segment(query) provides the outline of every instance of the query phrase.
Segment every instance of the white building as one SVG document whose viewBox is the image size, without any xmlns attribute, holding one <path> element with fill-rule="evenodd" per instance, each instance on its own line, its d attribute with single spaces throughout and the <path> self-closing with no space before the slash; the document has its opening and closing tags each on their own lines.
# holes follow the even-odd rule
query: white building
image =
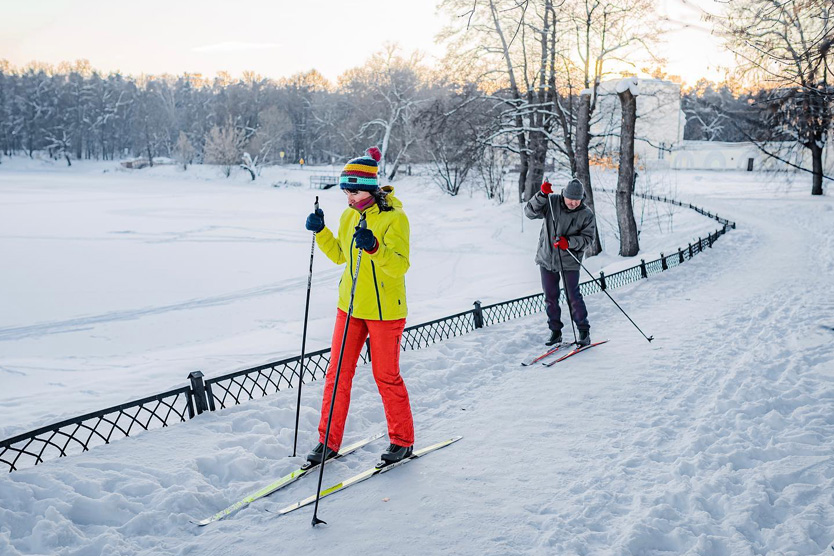
<svg viewBox="0 0 834 556">
<path fill-rule="evenodd" d="M 686 120 L 681 108 L 681 89 L 679 84 L 655 79 L 640 79 L 637 100 L 637 118 L 635 130 L 635 153 L 638 159 L 638 163 L 654 165 L 658 163 L 667 167 L 670 152 L 683 143 L 683 136 Z M 591 131 L 596 141 L 594 146 L 602 150 L 604 155 L 615 155 L 619 150 L 619 131 L 621 123 L 621 104 L 615 89 L 620 81 L 606 81 L 599 86 L 597 107 L 591 127 Z"/>
<path fill-rule="evenodd" d="M 684 141 L 683 136 L 686 119 L 681 107 L 681 85 L 667 81 L 652 79 L 639 79 L 639 93 L 637 97 L 637 119 L 635 133 L 635 152 L 638 165 L 679 169 L 726 170 L 777 170 L 792 169 L 790 165 L 768 156 L 752 142 Z M 619 150 L 619 131 L 621 123 L 621 106 L 616 91 L 619 80 L 606 81 L 600 85 L 598 104 L 590 130 L 595 137 L 594 147 L 605 156 L 613 156 L 616 164 L 616 156 Z M 774 142 L 766 144 L 766 148 L 793 164 L 807 168 L 811 167 L 810 151 L 795 144 Z M 834 141 L 828 141 L 824 158 L 826 170 L 831 173 L 834 164 Z"/>
</svg>

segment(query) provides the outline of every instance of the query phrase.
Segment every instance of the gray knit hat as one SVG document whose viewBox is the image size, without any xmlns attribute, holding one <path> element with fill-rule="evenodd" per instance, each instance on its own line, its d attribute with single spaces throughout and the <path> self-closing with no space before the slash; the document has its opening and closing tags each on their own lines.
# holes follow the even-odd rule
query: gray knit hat
<svg viewBox="0 0 834 556">
<path fill-rule="evenodd" d="M 579 180 L 574 178 L 575 179 L 571 179 L 567 186 L 563 189 L 562 193 L 563 197 L 568 199 L 575 200 L 582 200 L 584 197 L 584 189 L 582 184 Z"/>
</svg>

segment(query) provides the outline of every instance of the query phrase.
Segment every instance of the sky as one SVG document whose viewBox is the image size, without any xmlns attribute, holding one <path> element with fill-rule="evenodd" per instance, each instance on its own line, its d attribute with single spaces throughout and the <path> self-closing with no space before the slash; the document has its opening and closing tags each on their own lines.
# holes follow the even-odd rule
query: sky
<svg viewBox="0 0 834 556">
<path fill-rule="evenodd" d="M 140 4 L 95 0 L 0 0 L 0 57 L 19 67 L 37 61 L 51 64 L 82 59 L 89 60 L 93 68 L 106 72 L 118 70 L 125 74 L 200 73 L 209 78 L 224 70 L 237 77 L 247 70 L 273 79 L 315 69 L 333 82 L 344 71 L 356 67 L 388 43 L 398 43 L 405 52 L 424 51 L 428 63 L 442 55 L 444 49 L 434 39 L 447 20 L 445 15 L 436 13 L 437 0 L 389 0 L 373 3 L 350 0 L 311 0 L 289 2 L 285 0 L 229 2 L 214 0 L 148 0 Z M 715 0 L 658 0 L 658 9 L 666 13 L 673 22 L 658 53 L 669 60 L 665 70 L 693 84 L 700 75 L 716 80 L 724 77 L 718 66 L 733 62 L 699 18 L 698 5 L 710 8 Z"/>
</svg>

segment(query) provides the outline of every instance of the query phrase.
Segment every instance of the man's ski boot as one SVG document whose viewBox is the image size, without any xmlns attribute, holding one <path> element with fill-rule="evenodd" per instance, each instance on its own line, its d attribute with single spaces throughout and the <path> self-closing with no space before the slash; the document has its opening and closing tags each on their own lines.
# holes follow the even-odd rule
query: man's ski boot
<svg viewBox="0 0 834 556">
<path fill-rule="evenodd" d="M 324 451 L 324 445 L 320 441 L 316 446 L 307 456 L 307 462 L 301 467 L 305 469 L 322 463 L 322 454 Z M 337 455 L 339 451 L 328 448 L 326 458 L 327 460 L 331 459 Z"/>
<path fill-rule="evenodd" d="M 413 452 L 413 446 L 404 447 L 391 443 L 386 450 L 381 456 L 381 460 L 377 467 L 383 467 L 390 464 L 398 462 L 411 456 Z"/>
<path fill-rule="evenodd" d="M 578 346 L 583 347 L 589 345 L 591 341 L 589 330 L 579 330 L 579 337 L 577 342 Z"/>
<path fill-rule="evenodd" d="M 545 343 L 546 346 L 551 346 L 562 342 L 562 336 L 561 331 L 552 331 L 549 339 Z"/>
</svg>

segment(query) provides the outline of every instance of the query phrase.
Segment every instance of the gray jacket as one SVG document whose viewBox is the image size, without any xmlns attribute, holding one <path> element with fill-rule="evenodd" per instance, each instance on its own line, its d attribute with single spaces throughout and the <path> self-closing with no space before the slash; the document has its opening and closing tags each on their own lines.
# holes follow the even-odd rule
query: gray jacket
<svg viewBox="0 0 834 556">
<path fill-rule="evenodd" d="M 531 219 L 544 219 L 539 241 L 535 262 L 551 272 L 559 272 L 560 269 L 557 254 L 561 259 L 563 270 L 579 270 L 580 266 L 574 258 L 553 246 L 554 239 L 564 235 L 568 240 L 569 249 L 581 262 L 586 248 L 592 244 L 595 236 L 595 217 L 592 211 L 583 203 L 573 211 L 569 210 L 564 203 L 561 195 L 556 193 L 548 195 L 538 191 L 527 203 L 524 210 L 526 216 Z M 554 219 L 551 212 L 555 213 L 556 228 L 554 230 Z"/>
</svg>

